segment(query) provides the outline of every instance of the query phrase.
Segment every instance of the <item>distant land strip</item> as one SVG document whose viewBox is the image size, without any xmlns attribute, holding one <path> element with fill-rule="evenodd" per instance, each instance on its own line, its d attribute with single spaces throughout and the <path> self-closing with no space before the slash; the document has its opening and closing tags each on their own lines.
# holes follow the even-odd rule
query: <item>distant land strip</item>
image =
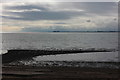
<svg viewBox="0 0 120 80">
<path fill-rule="evenodd" d="M 52 32 L 120 32 L 120 31 L 49 31 Z"/>
</svg>

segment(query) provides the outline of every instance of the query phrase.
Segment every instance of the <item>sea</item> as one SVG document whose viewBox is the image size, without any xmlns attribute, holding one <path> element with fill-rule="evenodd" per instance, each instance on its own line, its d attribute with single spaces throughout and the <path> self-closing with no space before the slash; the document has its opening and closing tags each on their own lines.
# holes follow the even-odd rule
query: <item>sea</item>
<svg viewBox="0 0 120 80">
<path fill-rule="evenodd" d="M 85 50 L 92 49 L 98 49 L 96 50 L 102 49 L 106 49 L 104 50 L 110 49 L 114 51 L 108 52 L 96 52 L 78 53 L 66 54 L 50 55 L 46 55 L 33 57 L 33 59 L 31 60 L 22 60 L 18 62 L 10 63 L 12 64 L 23 65 L 42 66 L 62 66 L 87 67 L 95 67 L 118 68 L 120 64 L 116 64 L 120 62 L 119 60 L 118 51 L 119 53 L 118 46 L 118 33 L 116 32 L 40 32 L 38 33 L 2 33 L 2 41 L 0 44 L 2 45 L 2 49 L 1 54 L 3 54 L 7 53 L 8 50 L 15 49 L 24 50 L 22 49 L 35 50 L 55 50 L 57 49 L 62 50 L 66 49 L 68 50 L 81 49 Z"/>
</svg>

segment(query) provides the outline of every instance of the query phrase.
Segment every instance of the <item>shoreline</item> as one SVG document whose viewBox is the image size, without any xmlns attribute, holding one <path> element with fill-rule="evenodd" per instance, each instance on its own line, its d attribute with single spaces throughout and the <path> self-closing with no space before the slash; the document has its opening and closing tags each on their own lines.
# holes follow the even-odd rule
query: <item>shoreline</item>
<svg viewBox="0 0 120 80">
<path fill-rule="evenodd" d="M 80 54 L 84 53 L 88 53 L 103 52 L 114 52 L 117 50 L 113 49 L 105 49 L 101 48 L 99 49 L 91 48 L 89 49 L 69 49 L 57 50 L 59 49 L 55 50 L 54 49 L 50 50 L 52 49 L 48 50 L 32 50 L 22 49 L 24 50 L 20 49 L 15 49 L 9 50 L 4 54 L 0 55 L 1 57 L 2 55 L 2 59 L 3 63 L 9 63 L 15 61 L 21 60 L 32 59 L 33 57 L 46 55 L 50 55 L 65 54 L 71 54 L 76 53 L 76 54 L 80 53 Z"/>
</svg>

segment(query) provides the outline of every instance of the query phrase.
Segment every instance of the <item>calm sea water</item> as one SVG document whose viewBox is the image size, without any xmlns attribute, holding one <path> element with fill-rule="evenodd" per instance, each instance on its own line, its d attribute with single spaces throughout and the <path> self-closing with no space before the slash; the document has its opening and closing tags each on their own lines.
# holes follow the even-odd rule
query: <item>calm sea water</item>
<svg viewBox="0 0 120 80">
<path fill-rule="evenodd" d="M 117 51 L 111 52 L 105 52 L 93 53 L 89 53 L 79 54 L 81 53 L 75 54 L 65 54 L 55 55 L 43 56 L 39 56 L 35 58 L 33 58 L 37 61 L 105 61 L 110 62 L 108 61 L 117 62 L 118 60 L 118 33 L 52 33 L 42 32 L 40 33 L 3 33 L 2 36 L 2 46 L 3 50 L 18 49 L 74 49 L 78 48 L 85 49 L 89 49 L 93 48 L 98 49 L 104 48 L 105 49 L 114 49 Z"/>
</svg>

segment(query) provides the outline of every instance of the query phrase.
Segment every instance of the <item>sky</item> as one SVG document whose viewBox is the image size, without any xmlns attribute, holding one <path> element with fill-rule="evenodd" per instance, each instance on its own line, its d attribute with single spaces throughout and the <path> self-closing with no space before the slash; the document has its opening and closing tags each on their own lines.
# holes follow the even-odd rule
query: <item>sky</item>
<svg viewBox="0 0 120 80">
<path fill-rule="evenodd" d="M 0 24 L 2 24 L 2 32 L 37 32 L 56 31 L 97 31 L 109 31 L 118 30 L 118 3 L 116 2 L 58 2 L 54 0 L 55 1 L 49 2 L 50 1 L 42 2 L 38 2 L 34 1 L 30 2 L 4 2 L 0 3 L 1 5 L 2 3 L 2 9 L 0 9 L 0 17 L 2 17 L 2 22 L 1 20 Z"/>
</svg>

